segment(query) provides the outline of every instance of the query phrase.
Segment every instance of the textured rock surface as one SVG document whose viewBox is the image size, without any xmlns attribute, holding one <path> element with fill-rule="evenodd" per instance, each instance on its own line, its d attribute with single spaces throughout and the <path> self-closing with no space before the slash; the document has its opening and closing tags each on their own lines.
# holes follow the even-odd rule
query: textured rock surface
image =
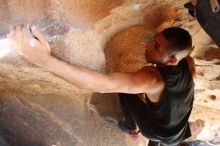
<svg viewBox="0 0 220 146">
<path fill-rule="evenodd" d="M 205 121 L 203 128 L 197 137 L 198 139 L 217 144 L 220 142 L 220 83 L 220 52 L 208 36 L 201 28 L 194 18 L 190 17 L 182 6 L 188 0 L 181 0 L 177 1 L 171 0 L 77 0 L 70 1 L 66 0 L 40 0 L 36 1 L 32 0 L 0 0 L 0 37 L 3 39 L 8 31 L 8 27 L 13 24 L 30 23 L 36 24 L 46 35 L 52 48 L 52 54 L 61 60 L 102 72 L 125 71 L 132 72 L 137 70 L 146 64 L 143 54 L 145 44 L 153 35 L 157 31 L 169 26 L 178 26 L 189 30 L 192 36 L 195 49 L 192 55 L 195 59 L 197 72 L 195 105 L 190 120 L 195 123 L 194 130 L 198 130 L 201 125 L 195 122 L 198 119 Z M 12 50 L 6 57 L 0 60 L 0 145 L 6 146 L 11 145 L 18 145 L 47 146 L 51 145 L 62 146 L 107 146 L 146 145 L 147 141 L 143 138 L 134 142 L 128 140 L 126 136 L 115 127 L 115 120 L 121 117 L 116 94 L 97 94 L 77 87 L 29 63 Z"/>
</svg>

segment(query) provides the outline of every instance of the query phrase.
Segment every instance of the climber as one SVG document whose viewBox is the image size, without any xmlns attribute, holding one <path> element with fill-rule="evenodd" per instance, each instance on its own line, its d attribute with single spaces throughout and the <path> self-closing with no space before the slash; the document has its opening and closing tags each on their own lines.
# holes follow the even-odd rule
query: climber
<svg viewBox="0 0 220 146">
<path fill-rule="evenodd" d="M 124 119 L 118 122 L 118 126 L 125 132 L 135 135 L 138 135 L 138 127 L 142 134 L 150 140 L 149 145 L 156 145 L 160 144 L 169 145 L 177 145 L 187 138 L 190 137 L 191 133 L 188 121 L 193 106 L 194 94 L 194 84 L 192 76 L 196 75 L 195 74 L 194 62 L 189 55 L 192 48 L 192 41 L 191 37 L 187 31 L 181 28 L 173 27 L 165 29 L 161 32 L 156 34 L 152 40 L 146 44 L 146 60 L 156 65 L 154 66 L 146 66 L 137 72 L 131 73 L 118 72 L 106 74 L 97 72 L 66 63 L 58 59 L 51 55 L 51 50 L 46 39 L 43 34 L 34 26 L 31 27 L 32 34 L 28 27 L 22 26 L 11 27 L 8 35 L 7 35 L 11 42 L 11 46 L 22 56 L 32 63 L 62 78 L 67 81 L 77 85 L 83 88 L 89 89 L 95 92 L 106 93 L 119 93 L 119 97 L 123 113 L 124 113 Z M 34 46 L 29 44 L 30 40 L 33 39 L 33 34 L 38 40 Z M 144 93 L 145 97 L 144 99 L 139 98 L 138 93 Z"/>
</svg>

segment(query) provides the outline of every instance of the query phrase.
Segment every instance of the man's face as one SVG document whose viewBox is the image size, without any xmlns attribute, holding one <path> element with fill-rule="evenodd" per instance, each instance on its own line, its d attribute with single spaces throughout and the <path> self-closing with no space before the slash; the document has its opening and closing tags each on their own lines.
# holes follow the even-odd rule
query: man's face
<svg viewBox="0 0 220 146">
<path fill-rule="evenodd" d="M 169 46 L 170 46 L 170 42 L 165 39 L 162 33 L 159 33 L 154 36 L 154 37 L 151 41 L 147 43 L 146 48 L 146 58 L 147 62 L 154 63 L 156 64 L 165 62 L 168 58 L 168 52 L 170 51 Z"/>
</svg>

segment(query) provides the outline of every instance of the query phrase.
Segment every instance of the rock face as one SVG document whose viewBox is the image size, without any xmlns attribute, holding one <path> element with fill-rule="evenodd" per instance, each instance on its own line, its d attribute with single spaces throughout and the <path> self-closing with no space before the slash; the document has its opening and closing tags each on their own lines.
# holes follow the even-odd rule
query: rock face
<svg viewBox="0 0 220 146">
<path fill-rule="evenodd" d="M 157 31 L 169 26 L 179 26 L 189 31 L 192 35 L 195 48 L 192 54 L 195 60 L 197 72 L 195 102 L 193 111 L 190 119 L 195 125 L 193 130 L 198 131 L 197 139 L 215 144 L 220 143 L 220 64 L 220 51 L 205 32 L 201 28 L 195 19 L 190 16 L 184 8 L 183 4 L 189 1 L 183 0 L 176 1 L 172 0 L 70 0 L 59 0 L 55 1 L 49 0 L 0 0 L 0 38 L 5 38 L 9 25 L 30 23 L 37 25 L 45 34 L 51 46 L 53 55 L 66 62 L 98 71 L 107 72 L 122 71 L 133 72 L 139 69 L 146 64 L 143 54 L 145 44 L 153 35 Z M 129 141 L 126 137 L 115 125 L 115 121 L 122 117 L 116 94 L 99 94 L 79 88 L 55 76 L 51 73 L 45 71 L 31 64 L 17 54 L 15 51 L 11 50 L 8 55 L 0 60 L 0 145 L 5 146 L 75 146 L 115 146 L 138 145 L 146 145 L 147 141 L 143 138 L 135 142 Z M 205 122 L 202 125 L 198 123 L 198 119 Z"/>
</svg>

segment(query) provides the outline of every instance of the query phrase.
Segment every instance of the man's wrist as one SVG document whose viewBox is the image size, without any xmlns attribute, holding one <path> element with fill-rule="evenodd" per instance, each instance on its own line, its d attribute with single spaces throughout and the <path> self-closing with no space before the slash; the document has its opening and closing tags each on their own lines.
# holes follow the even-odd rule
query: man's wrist
<svg viewBox="0 0 220 146">
<path fill-rule="evenodd" d="M 50 70 L 52 69 L 50 68 L 54 65 L 52 64 L 56 64 L 54 63 L 56 59 L 56 58 L 50 55 L 49 55 L 45 57 L 42 64 L 39 66 L 42 67 L 44 69 L 49 71 Z"/>
<path fill-rule="evenodd" d="M 62 72 L 62 71 L 65 67 L 65 62 L 63 62 L 57 59 L 57 58 L 50 55 L 51 56 L 48 56 L 44 59 L 46 59 L 44 64 L 43 65 L 42 67 L 41 65 L 42 68 L 48 71 L 56 74 Z"/>
</svg>

